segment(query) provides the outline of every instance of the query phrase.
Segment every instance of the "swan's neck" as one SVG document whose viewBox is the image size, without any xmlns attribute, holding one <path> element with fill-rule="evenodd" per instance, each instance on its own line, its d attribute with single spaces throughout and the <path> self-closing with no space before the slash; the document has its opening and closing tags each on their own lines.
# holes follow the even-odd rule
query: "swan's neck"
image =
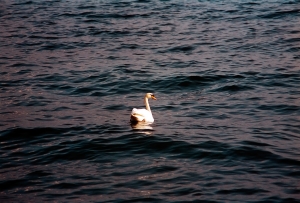
<svg viewBox="0 0 300 203">
<path fill-rule="evenodd" d="M 144 100 L 146 108 L 150 113 L 151 111 L 150 106 L 148 100 L 147 96 L 146 98 L 145 96 Z"/>
</svg>

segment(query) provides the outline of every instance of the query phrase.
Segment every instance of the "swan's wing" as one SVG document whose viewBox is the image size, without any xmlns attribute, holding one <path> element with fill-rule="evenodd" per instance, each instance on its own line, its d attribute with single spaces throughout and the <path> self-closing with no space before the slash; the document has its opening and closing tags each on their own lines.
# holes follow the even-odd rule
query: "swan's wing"
<svg viewBox="0 0 300 203">
<path fill-rule="evenodd" d="M 143 116 L 145 116 L 151 113 L 147 110 L 145 109 L 137 109 L 135 108 L 133 109 L 131 114 Z"/>
<path fill-rule="evenodd" d="M 153 122 L 154 120 L 152 114 L 148 110 L 144 109 L 138 109 L 134 108 L 132 111 L 131 116 L 131 120 L 134 121 L 138 121 Z"/>
<path fill-rule="evenodd" d="M 131 113 L 130 121 L 135 122 L 141 122 L 145 121 L 145 118 L 142 116 L 136 115 L 132 115 Z"/>
</svg>

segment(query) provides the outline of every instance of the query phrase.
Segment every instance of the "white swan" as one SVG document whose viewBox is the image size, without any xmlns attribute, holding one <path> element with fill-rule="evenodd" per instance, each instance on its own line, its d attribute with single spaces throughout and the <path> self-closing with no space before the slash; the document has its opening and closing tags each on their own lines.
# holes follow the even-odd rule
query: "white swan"
<svg viewBox="0 0 300 203">
<path fill-rule="evenodd" d="M 152 98 L 150 99 L 156 100 L 155 95 L 151 93 L 147 93 L 144 98 L 144 102 L 146 107 L 146 109 L 139 109 L 133 108 L 132 112 L 131 113 L 130 121 L 133 122 L 143 122 L 150 123 L 154 122 L 154 118 L 153 118 L 151 110 L 149 104 L 148 99 Z"/>
</svg>

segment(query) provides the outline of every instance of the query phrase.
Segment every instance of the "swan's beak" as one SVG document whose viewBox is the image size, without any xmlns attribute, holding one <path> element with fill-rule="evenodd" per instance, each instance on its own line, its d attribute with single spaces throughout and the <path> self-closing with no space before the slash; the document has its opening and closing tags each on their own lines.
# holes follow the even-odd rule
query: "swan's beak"
<svg viewBox="0 0 300 203">
<path fill-rule="evenodd" d="M 153 95 L 151 97 L 153 100 L 157 100 L 155 96 Z"/>
</svg>

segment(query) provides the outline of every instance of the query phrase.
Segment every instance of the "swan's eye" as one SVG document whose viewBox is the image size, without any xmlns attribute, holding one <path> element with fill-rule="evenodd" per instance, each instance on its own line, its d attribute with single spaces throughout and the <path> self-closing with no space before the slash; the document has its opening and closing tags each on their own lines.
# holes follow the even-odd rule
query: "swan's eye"
<svg viewBox="0 0 300 203">
<path fill-rule="evenodd" d="M 155 96 L 152 94 L 151 93 L 151 98 L 154 100 L 156 100 Z"/>
</svg>

